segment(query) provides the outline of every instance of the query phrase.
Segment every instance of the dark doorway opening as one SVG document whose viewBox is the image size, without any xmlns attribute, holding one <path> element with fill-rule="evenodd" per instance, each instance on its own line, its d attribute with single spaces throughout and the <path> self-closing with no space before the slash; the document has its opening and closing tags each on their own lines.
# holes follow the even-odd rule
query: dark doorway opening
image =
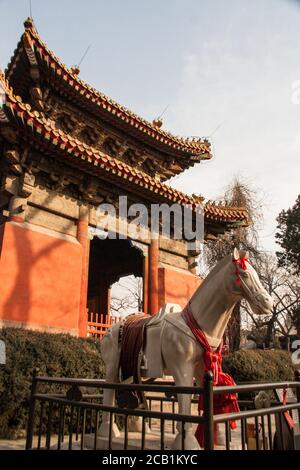
<svg viewBox="0 0 300 470">
<path fill-rule="evenodd" d="M 142 251 L 138 248 L 134 246 L 130 240 L 110 239 L 102 240 L 96 237 L 90 242 L 89 274 L 87 304 L 88 311 L 106 316 L 110 316 L 110 291 L 111 287 L 114 283 L 118 282 L 120 278 L 131 275 L 138 277 L 143 277 L 144 263 L 144 257 Z"/>
</svg>

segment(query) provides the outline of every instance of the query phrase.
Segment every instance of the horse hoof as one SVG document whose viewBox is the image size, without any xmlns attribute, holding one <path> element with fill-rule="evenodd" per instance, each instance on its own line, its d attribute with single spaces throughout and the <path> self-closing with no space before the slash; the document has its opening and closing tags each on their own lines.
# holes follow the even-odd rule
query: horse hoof
<svg viewBox="0 0 300 470">
<path fill-rule="evenodd" d="M 99 436 L 109 439 L 109 423 L 102 423 L 99 430 Z M 112 428 L 112 432 L 111 434 L 112 438 L 119 438 L 120 436 L 120 432 L 116 424 L 117 423 L 113 423 Z"/>
<path fill-rule="evenodd" d="M 221 426 L 217 426 L 216 432 L 215 443 L 218 446 L 226 446 L 226 442 L 224 432 L 223 434 L 220 428 L 220 427 Z"/>
<path fill-rule="evenodd" d="M 142 419 L 143 418 L 139 417 L 130 416 L 129 418 L 128 427 L 128 431 L 131 432 L 142 432 L 143 425 L 142 423 Z M 151 433 L 148 423 L 145 423 L 145 433 L 147 434 Z"/>
<path fill-rule="evenodd" d="M 197 440 L 192 432 L 186 432 L 184 442 L 184 449 L 183 448 L 183 443 L 182 434 L 178 433 L 176 437 L 172 446 L 173 450 L 199 450 L 201 449 Z"/>
</svg>

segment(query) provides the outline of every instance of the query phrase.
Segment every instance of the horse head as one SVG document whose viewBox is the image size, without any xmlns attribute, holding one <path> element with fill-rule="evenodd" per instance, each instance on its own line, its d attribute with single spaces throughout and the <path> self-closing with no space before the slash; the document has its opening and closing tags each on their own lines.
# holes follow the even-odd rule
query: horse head
<svg viewBox="0 0 300 470">
<path fill-rule="evenodd" d="M 273 305 L 273 301 L 272 298 L 263 286 L 256 271 L 249 261 L 248 253 L 243 251 L 239 252 L 239 250 L 235 248 L 232 257 L 232 261 L 230 281 L 230 290 L 236 295 L 247 300 L 252 310 L 255 314 L 266 315 L 271 314 Z"/>
</svg>

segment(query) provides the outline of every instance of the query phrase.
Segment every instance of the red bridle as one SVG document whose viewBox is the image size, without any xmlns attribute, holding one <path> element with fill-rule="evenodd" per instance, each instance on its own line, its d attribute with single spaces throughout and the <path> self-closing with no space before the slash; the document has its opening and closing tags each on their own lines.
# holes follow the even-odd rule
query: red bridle
<svg viewBox="0 0 300 470">
<path fill-rule="evenodd" d="M 237 258 L 239 259 L 234 259 L 233 262 L 235 263 L 236 281 L 236 282 L 239 286 L 241 283 L 240 275 L 239 270 L 239 266 L 244 270 L 248 269 L 247 268 L 246 263 L 249 263 L 250 265 L 250 262 L 248 258 Z"/>
</svg>

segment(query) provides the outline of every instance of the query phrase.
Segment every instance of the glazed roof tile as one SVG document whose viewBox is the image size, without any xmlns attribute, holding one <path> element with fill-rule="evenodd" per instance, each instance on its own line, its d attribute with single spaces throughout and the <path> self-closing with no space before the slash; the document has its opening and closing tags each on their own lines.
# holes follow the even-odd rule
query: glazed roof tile
<svg viewBox="0 0 300 470">
<path fill-rule="evenodd" d="M 5 91 L 5 99 L 0 102 L 0 124 L 14 123 L 21 127 L 25 133 L 29 132 L 32 137 L 38 139 L 46 145 L 51 145 L 55 147 L 58 152 L 68 156 L 72 159 L 87 161 L 87 163 L 108 173 L 116 175 L 131 182 L 133 185 L 138 186 L 158 195 L 167 200 L 191 207 L 195 211 L 200 209 L 204 211 L 205 218 L 212 221 L 230 223 L 241 223 L 247 226 L 248 222 L 247 210 L 240 208 L 233 208 L 233 207 L 204 203 L 201 197 L 187 195 L 162 182 L 156 180 L 140 170 L 129 165 L 123 162 L 117 161 L 112 157 L 96 149 L 82 144 L 82 142 L 65 133 L 61 130 L 55 127 L 54 123 L 38 112 L 32 110 L 29 104 L 25 104 L 20 97 L 14 95 L 14 93 L 3 73 L 0 70 L 0 87 Z"/>
<path fill-rule="evenodd" d="M 40 61 L 50 68 L 55 75 L 60 77 L 66 84 L 78 93 L 89 102 L 106 111 L 114 118 L 120 121 L 160 143 L 168 146 L 171 150 L 174 149 L 183 153 L 191 157 L 191 164 L 206 159 L 210 159 L 212 156 L 210 143 L 207 139 L 178 137 L 158 127 L 154 124 L 139 116 L 89 85 L 78 77 L 73 68 L 68 68 L 48 47 L 41 39 L 32 21 L 29 17 L 25 22 L 25 32 L 7 68 L 6 73 L 7 78 L 10 79 L 19 60 L 21 53 L 26 52 L 29 62 L 33 64 Z"/>
</svg>

